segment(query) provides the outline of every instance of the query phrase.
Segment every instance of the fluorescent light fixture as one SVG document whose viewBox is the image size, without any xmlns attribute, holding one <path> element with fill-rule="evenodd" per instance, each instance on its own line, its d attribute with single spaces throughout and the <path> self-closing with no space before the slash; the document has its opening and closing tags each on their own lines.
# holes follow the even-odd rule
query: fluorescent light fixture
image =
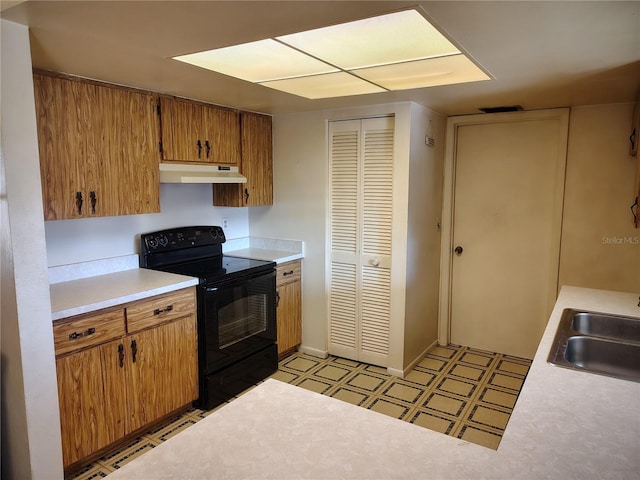
<svg viewBox="0 0 640 480">
<path fill-rule="evenodd" d="M 461 53 L 458 49 L 434 27 L 416 10 L 406 10 L 385 15 L 279 37 L 276 39 L 319 58 L 325 59 L 344 70 L 408 61 Z"/>
<path fill-rule="evenodd" d="M 296 95 L 312 99 L 327 98 L 486 80 L 492 78 L 450 40 L 441 33 L 416 9 L 409 9 L 375 17 L 223 48 L 174 57 L 175 59 L 224 74 Z"/>
<path fill-rule="evenodd" d="M 329 98 L 361 94 L 385 92 L 385 89 L 345 72 L 340 72 L 321 75 L 316 75 L 286 79 L 259 83 L 262 85 L 289 93 L 311 99 Z"/>
<path fill-rule="evenodd" d="M 284 78 L 288 78 L 306 75 L 313 75 L 339 71 L 338 69 L 271 39 L 267 39 L 259 41 L 207 51 L 174 57 L 177 60 L 255 83 Z"/>
<path fill-rule="evenodd" d="M 353 73 L 388 90 L 401 90 L 453 84 L 485 80 L 488 76 L 463 54 L 449 56 L 440 57 L 355 70 Z"/>
</svg>

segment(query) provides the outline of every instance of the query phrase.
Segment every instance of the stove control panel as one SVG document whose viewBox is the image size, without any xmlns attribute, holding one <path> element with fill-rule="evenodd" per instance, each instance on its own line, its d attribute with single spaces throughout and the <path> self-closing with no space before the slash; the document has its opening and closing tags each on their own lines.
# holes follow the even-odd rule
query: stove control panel
<svg viewBox="0 0 640 480">
<path fill-rule="evenodd" d="M 153 253 L 166 252 L 188 248 L 215 245 L 220 245 L 226 241 L 224 233 L 221 227 L 217 226 L 201 226 L 199 227 L 185 227 L 154 232 L 141 235 L 141 241 L 142 253 Z"/>
</svg>

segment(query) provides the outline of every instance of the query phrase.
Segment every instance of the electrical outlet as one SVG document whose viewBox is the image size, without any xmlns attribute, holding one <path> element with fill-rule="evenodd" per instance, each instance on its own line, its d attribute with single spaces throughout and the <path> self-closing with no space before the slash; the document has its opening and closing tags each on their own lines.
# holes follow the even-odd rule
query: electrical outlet
<svg viewBox="0 0 640 480">
<path fill-rule="evenodd" d="M 223 219 L 222 217 L 222 226 L 223 230 L 226 230 L 228 227 L 228 220 L 225 216 Z"/>
</svg>

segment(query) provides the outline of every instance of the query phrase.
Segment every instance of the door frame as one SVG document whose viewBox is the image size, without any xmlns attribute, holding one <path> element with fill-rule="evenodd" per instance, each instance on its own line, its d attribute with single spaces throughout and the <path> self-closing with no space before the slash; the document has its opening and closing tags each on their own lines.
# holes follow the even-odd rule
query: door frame
<svg viewBox="0 0 640 480">
<path fill-rule="evenodd" d="M 570 109 L 566 108 L 483 114 L 448 117 L 446 135 L 441 232 L 440 281 L 440 290 L 438 324 L 438 344 L 447 345 L 450 339 L 452 290 L 453 248 L 453 224 L 455 209 L 455 197 L 456 151 L 458 130 L 460 126 L 542 120 L 559 120 L 559 145 L 565 147 L 559 149 L 556 176 L 555 209 L 553 222 L 552 257 L 551 274 L 549 280 L 548 301 L 548 312 L 550 313 L 556 300 L 559 288 L 558 281 L 565 181 L 569 119 Z"/>
</svg>

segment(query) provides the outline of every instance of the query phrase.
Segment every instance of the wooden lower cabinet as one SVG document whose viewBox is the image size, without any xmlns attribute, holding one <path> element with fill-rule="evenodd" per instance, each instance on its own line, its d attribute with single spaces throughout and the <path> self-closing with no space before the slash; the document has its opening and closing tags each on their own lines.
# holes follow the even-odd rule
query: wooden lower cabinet
<svg viewBox="0 0 640 480">
<path fill-rule="evenodd" d="M 302 335 L 302 298 L 301 275 L 301 260 L 297 260 L 277 265 L 277 271 L 276 287 L 277 293 L 277 332 L 278 354 L 280 359 L 295 351 L 301 343 Z"/>
<path fill-rule="evenodd" d="M 131 390 L 126 411 L 128 431 L 134 431 L 154 421 L 196 399 L 198 395 L 197 386 L 197 362 L 194 361 L 197 350 L 195 323 L 192 318 L 184 318 L 128 337 L 129 348 L 135 342 L 137 350 L 136 361 L 129 363 L 127 385 Z"/>
<path fill-rule="evenodd" d="M 127 305 L 80 317 L 54 326 L 56 349 L 65 347 L 56 359 L 63 455 L 63 464 L 65 469 L 116 443 L 122 438 L 187 405 L 198 397 L 197 362 L 197 340 L 195 310 L 195 290 L 187 289 L 174 293 L 165 294 L 167 301 L 191 299 L 192 307 L 179 318 L 163 318 L 155 325 L 133 333 L 125 333 Z M 123 334 L 118 338 L 104 342 L 104 336 L 96 339 L 97 345 L 91 345 L 88 339 L 98 334 L 105 321 L 110 322 L 114 330 L 120 320 Z M 79 350 L 69 352 L 68 337 L 78 333 Z M 158 303 L 153 298 L 130 304 L 135 311 L 148 302 L 150 309 Z"/>
<path fill-rule="evenodd" d="M 124 376 L 113 364 L 117 362 L 117 351 L 122 342 L 119 340 L 56 359 L 63 456 L 63 463 L 66 467 L 109 445 L 125 435 L 124 423 L 118 413 L 124 410 L 122 406 L 124 386 Z M 109 362 L 114 357 L 116 362 Z"/>
</svg>

